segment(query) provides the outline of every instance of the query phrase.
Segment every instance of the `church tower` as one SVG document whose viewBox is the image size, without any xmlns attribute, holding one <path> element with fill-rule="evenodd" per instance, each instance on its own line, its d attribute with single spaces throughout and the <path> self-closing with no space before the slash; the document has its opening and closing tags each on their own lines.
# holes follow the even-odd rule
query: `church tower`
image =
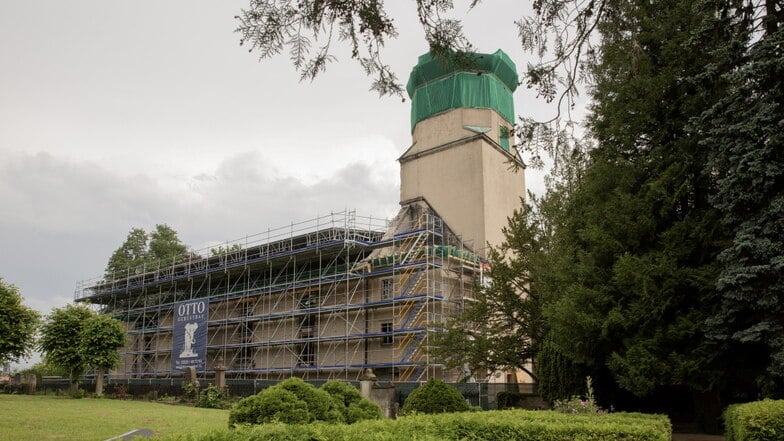
<svg viewBox="0 0 784 441">
<path fill-rule="evenodd" d="M 435 59 L 430 54 L 421 55 L 407 83 L 407 92 L 412 101 L 411 115 L 412 145 L 399 159 L 401 167 L 401 206 L 424 199 L 457 235 L 461 236 L 465 245 L 484 258 L 487 244 L 498 245 L 503 239 L 501 232 L 513 210 L 520 207 L 525 191 L 524 166 L 513 146 L 512 128 L 515 116 L 512 95 L 519 82 L 514 63 L 502 50 L 489 54 L 474 54 L 475 58 L 465 67 Z"/>
</svg>

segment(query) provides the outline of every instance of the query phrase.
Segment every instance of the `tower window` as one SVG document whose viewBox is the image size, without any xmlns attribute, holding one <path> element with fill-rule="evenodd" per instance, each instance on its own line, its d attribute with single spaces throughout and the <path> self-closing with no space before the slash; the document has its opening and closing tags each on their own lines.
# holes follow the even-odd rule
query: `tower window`
<svg viewBox="0 0 784 441">
<path fill-rule="evenodd" d="M 506 152 L 510 152 L 510 140 L 511 136 L 510 129 L 503 125 L 499 125 L 499 144 Z"/>
</svg>

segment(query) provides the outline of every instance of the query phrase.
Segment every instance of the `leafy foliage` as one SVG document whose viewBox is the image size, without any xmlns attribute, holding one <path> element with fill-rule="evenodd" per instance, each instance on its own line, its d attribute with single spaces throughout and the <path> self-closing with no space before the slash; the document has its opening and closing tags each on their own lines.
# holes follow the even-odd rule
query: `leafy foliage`
<svg viewBox="0 0 784 441">
<path fill-rule="evenodd" d="M 629 441 L 668 441 L 671 437 L 671 427 L 668 417 L 661 415 L 617 413 L 603 415 L 570 415 L 544 411 L 505 410 L 497 411 L 428 415 L 423 414 L 403 417 L 395 420 L 386 419 L 365 421 L 350 425 L 315 423 L 304 425 L 268 424 L 237 430 L 229 430 L 196 436 L 193 440 L 228 441 L 258 440 L 281 441 L 341 440 L 351 441 L 372 440 L 396 441 L 411 440 L 431 441 L 464 439 L 493 441 L 510 440 L 533 441 L 547 440 L 556 441 L 609 441 L 622 439 Z"/>
<path fill-rule="evenodd" d="M 179 239 L 175 230 L 165 224 L 158 224 L 149 234 L 140 228 L 133 228 L 123 243 L 110 257 L 105 270 L 105 277 L 110 280 L 116 277 L 139 273 L 155 267 L 161 262 L 165 264 L 170 264 L 172 260 L 181 258 L 187 255 L 187 248 Z"/>
<path fill-rule="evenodd" d="M 16 360 L 27 355 L 32 347 L 39 318 L 39 314 L 34 310 L 24 305 L 22 297 L 16 287 L 7 283 L 0 277 L 0 366 Z"/>
<path fill-rule="evenodd" d="M 403 415 L 419 413 L 430 414 L 468 411 L 470 408 L 462 394 L 454 387 L 439 380 L 431 379 L 426 383 L 416 388 L 406 399 L 401 409 L 401 414 Z"/>
<path fill-rule="evenodd" d="M 584 368 L 564 355 L 551 338 L 546 338 L 543 343 L 539 352 L 536 356 L 539 392 L 544 399 L 550 402 L 577 395 L 582 385 L 583 372 Z"/>
<path fill-rule="evenodd" d="M 239 401 L 231 410 L 229 420 L 229 427 L 277 422 L 291 424 L 303 424 L 318 421 L 332 423 L 352 423 L 366 419 L 376 419 L 381 417 L 380 408 L 363 398 L 353 386 L 333 381 L 328 382 L 318 389 L 298 378 L 293 377 L 279 383 L 252 396 Z"/>
<path fill-rule="evenodd" d="M 717 282 L 720 308 L 708 319 L 709 335 L 723 350 L 735 353 L 732 369 L 737 376 L 755 379 L 763 393 L 769 394 L 784 389 L 784 130 L 784 87 L 781 80 L 784 75 L 784 31 L 780 29 L 755 43 L 744 59 L 743 66 L 726 74 L 726 79 L 731 86 L 726 95 L 696 119 L 694 129 L 707 133 L 702 145 L 711 151 L 709 167 L 717 171 L 716 188 L 710 200 L 721 212 L 720 224 L 730 232 L 728 244 L 718 256 L 720 271 Z"/>
<path fill-rule="evenodd" d="M 210 385 L 200 392 L 198 401 L 196 404 L 197 407 L 219 409 L 224 409 L 228 407 L 226 391 L 213 385 Z"/>
<path fill-rule="evenodd" d="M 594 394 L 593 385 L 591 377 L 586 377 L 586 392 L 584 397 L 575 395 L 569 399 L 563 400 L 555 400 L 553 404 L 553 409 L 558 412 L 572 414 L 602 414 L 606 412 L 603 409 L 597 405 Z"/>
<path fill-rule="evenodd" d="M 242 246 L 239 244 L 231 244 L 233 245 L 221 246 L 210 248 L 210 252 L 212 256 L 217 256 L 230 253 L 236 252 L 241 250 Z"/>
<path fill-rule="evenodd" d="M 505 240 L 498 248 L 491 249 L 489 253 L 490 267 L 484 277 L 490 282 L 475 289 L 475 301 L 466 304 L 462 312 L 452 318 L 442 327 L 447 330 L 433 334 L 434 347 L 430 352 L 435 358 L 444 362 L 450 368 L 467 365 L 474 371 L 489 375 L 500 369 L 519 369 L 528 370 L 528 363 L 538 351 L 537 345 L 545 328 L 542 321 L 540 300 L 534 276 L 542 248 L 540 230 L 535 217 L 529 206 L 521 210 L 516 210 L 503 232 Z"/>
<path fill-rule="evenodd" d="M 63 369 L 62 367 L 54 365 L 50 363 L 45 360 L 43 360 L 22 371 L 22 373 L 31 373 L 36 375 L 40 382 L 42 376 L 55 376 L 66 377 L 69 375 L 69 371 Z"/>
<path fill-rule="evenodd" d="M 119 361 L 118 349 L 125 345 L 126 341 L 126 334 L 121 322 L 108 316 L 94 314 L 85 321 L 79 334 L 79 350 L 86 366 L 97 369 L 110 369 L 117 365 Z"/>
<path fill-rule="evenodd" d="M 299 71 L 302 80 L 313 79 L 326 69 L 327 64 L 335 60 L 331 50 L 333 38 L 348 42 L 351 49 L 352 58 L 356 59 L 368 74 L 377 76 L 372 88 L 382 94 L 402 95 L 403 88 L 389 66 L 384 63 L 381 57 L 381 50 L 387 39 L 397 37 L 397 30 L 383 7 L 383 3 L 376 0 L 365 0 L 349 2 L 324 1 L 260 0 L 251 0 L 247 9 L 243 9 L 237 18 L 239 25 L 236 31 L 241 34 L 240 45 L 249 44 L 249 51 L 257 50 L 261 59 L 277 55 L 287 49 L 294 67 Z"/>
<path fill-rule="evenodd" d="M 68 305 L 62 308 L 55 308 L 46 318 L 40 329 L 40 337 L 38 341 L 38 345 L 46 362 L 59 367 L 69 372 L 71 381 L 75 383 L 83 373 L 86 365 L 81 343 L 82 330 L 87 322 L 95 313 L 83 306 Z"/>
<path fill-rule="evenodd" d="M 47 364 L 67 371 L 74 386 L 87 367 L 98 369 L 98 380 L 96 384 L 96 395 L 102 395 L 102 378 L 104 370 L 113 368 L 119 361 L 117 350 L 125 344 L 125 330 L 119 321 L 108 316 L 96 314 L 85 306 L 68 305 L 62 308 L 55 308 L 46 318 L 40 329 L 41 336 L 38 345 Z"/>
<path fill-rule="evenodd" d="M 733 405 L 728 407 L 724 414 L 725 436 L 726 441 L 769 441 L 780 440 L 784 431 L 784 400 L 765 400 L 761 401 Z"/>
<path fill-rule="evenodd" d="M 739 38 L 730 6 L 721 2 L 662 2 L 654 8 L 635 3 L 606 3 L 611 7 L 599 27 L 603 45 L 591 69 L 594 83 L 589 129 L 597 141 L 587 168 L 569 194 L 565 221 L 557 233 L 568 246 L 563 253 L 572 264 L 559 266 L 561 285 L 543 309 L 555 344 L 566 359 L 585 366 L 602 378 L 611 378 L 614 384 L 639 396 L 646 396 L 662 385 L 687 385 L 696 390 L 710 390 L 740 381 L 743 376 L 727 373 L 734 363 L 731 351 L 718 351 L 704 324 L 714 315 L 718 297 L 716 282 L 721 267 L 716 259 L 726 243 L 727 232 L 717 224 L 723 213 L 711 200 L 716 173 L 703 129 L 690 122 L 720 102 L 732 84 L 724 74 L 733 71 Z"/>
<path fill-rule="evenodd" d="M 336 381 L 328 381 L 319 388 L 328 393 L 337 404 L 338 409 L 343 415 L 344 419 L 347 424 L 351 424 L 366 419 L 378 419 L 382 417 L 380 408 L 375 404 L 364 398 L 355 387 L 348 383 Z"/>
</svg>

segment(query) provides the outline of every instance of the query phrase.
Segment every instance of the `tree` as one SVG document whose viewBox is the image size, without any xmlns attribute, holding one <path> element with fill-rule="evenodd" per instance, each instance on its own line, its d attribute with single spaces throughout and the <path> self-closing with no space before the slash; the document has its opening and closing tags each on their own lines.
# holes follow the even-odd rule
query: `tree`
<svg viewBox="0 0 784 441">
<path fill-rule="evenodd" d="M 241 34 L 240 44 L 249 44 L 250 51 L 258 50 L 260 59 L 268 58 L 287 49 L 291 60 L 303 79 L 313 79 L 326 69 L 327 63 L 336 60 L 331 51 L 333 37 L 349 43 L 352 58 L 357 60 L 366 73 L 376 77 L 371 88 L 381 95 L 391 94 L 402 96 L 403 88 L 390 66 L 383 62 L 381 51 L 387 40 L 397 36 L 397 31 L 382 2 L 377 0 L 362 0 L 350 2 L 308 0 L 294 2 L 290 0 L 250 0 L 248 9 L 243 9 L 237 18 L 239 25 L 236 31 Z M 461 22 L 441 17 L 453 8 L 451 1 L 435 0 L 417 0 L 417 13 L 431 51 L 435 56 L 443 56 L 453 51 L 470 52 L 471 46 L 462 34 Z M 473 0 L 471 8 L 479 1 Z"/>
<path fill-rule="evenodd" d="M 187 251 L 187 247 L 183 245 L 178 237 L 177 232 L 165 224 L 157 224 L 154 231 L 149 233 L 150 241 L 148 247 L 148 258 L 152 261 L 159 261 L 163 262 L 170 261 L 185 255 Z"/>
<path fill-rule="evenodd" d="M 147 244 L 148 238 L 147 234 L 143 229 L 137 228 L 133 228 L 128 234 L 126 239 L 120 247 L 110 256 L 105 272 L 107 278 L 110 279 L 120 275 L 126 275 L 128 271 L 133 271 L 139 266 L 144 264 L 147 259 Z"/>
<path fill-rule="evenodd" d="M 733 375 L 754 381 L 763 394 L 768 395 L 784 390 L 784 130 L 784 86 L 781 80 L 784 76 L 784 32 L 781 17 L 776 20 L 765 20 L 766 32 L 742 58 L 742 67 L 727 73 L 726 77 L 731 86 L 726 96 L 696 119 L 693 130 L 706 133 L 702 145 L 711 151 L 709 165 L 717 175 L 716 187 L 710 200 L 721 212 L 721 223 L 730 233 L 729 243 L 718 256 L 720 271 L 717 282 L 720 308 L 708 320 L 708 334 L 723 352 L 733 352 L 735 361 L 730 367 Z M 757 398 L 744 393 L 743 399 Z"/>
<path fill-rule="evenodd" d="M 47 317 L 40 330 L 39 347 L 47 364 L 61 368 L 68 372 L 74 391 L 78 385 L 78 381 L 88 367 L 98 369 L 98 376 L 96 380 L 96 394 L 100 396 L 102 392 L 104 370 L 113 368 L 119 360 L 117 350 L 125 344 L 125 332 L 120 322 L 110 317 L 97 314 L 84 306 L 68 305 L 62 308 L 55 308 Z"/>
<path fill-rule="evenodd" d="M 119 362 L 118 349 L 124 346 L 126 341 L 126 333 L 120 321 L 105 315 L 93 315 L 84 323 L 79 336 L 79 350 L 86 366 L 97 370 L 95 395 L 103 396 L 103 378 L 105 371 L 114 368 Z"/>
<path fill-rule="evenodd" d="M 121 246 L 110 256 L 105 272 L 105 277 L 110 280 L 115 278 L 143 272 L 162 264 L 169 265 L 175 259 L 183 257 L 187 254 L 187 248 L 179 239 L 176 231 L 165 224 L 157 224 L 154 230 L 149 233 L 140 228 L 133 228 Z"/>
<path fill-rule="evenodd" d="M 589 130 L 596 142 L 587 170 L 570 193 L 566 218 L 558 233 L 572 247 L 563 254 L 573 263 L 554 268 L 563 275 L 560 294 L 549 299 L 543 309 L 555 346 L 566 361 L 583 365 L 601 381 L 600 393 L 620 389 L 644 398 L 664 388 L 692 392 L 696 400 L 715 403 L 783 393 L 778 359 L 782 342 L 781 215 L 782 180 L 781 131 L 781 42 L 765 32 L 771 21 L 748 3 L 668 1 L 655 3 L 615 3 L 599 26 L 602 46 L 591 73 L 594 82 Z M 771 20 L 781 22 L 781 5 L 774 8 L 778 17 Z"/>
<path fill-rule="evenodd" d="M 225 246 L 221 245 L 217 247 L 210 248 L 210 252 L 212 256 L 218 256 L 222 255 L 236 252 L 242 250 L 242 245 L 234 243 L 234 244 Z"/>
<path fill-rule="evenodd" d="M 567 218 L 570 193 L 579 183 L 586 166 L 585 146 L 562 131 L 557 135 L 562 159 L 546 178 L 546 194 L 540 197 L 529 194 L 530 204 L 524 204 L 508 219 L 509 223 L 503 230 L 504 242 L 499 246 L 490 248 L 488 255 L 489 269 L 484 272 L 485 283 L 474 287 L 475 298 L 465 303 L 464 309 L 444 323 L 443 330 L 433 334 L 433 345 L 429 353 L 449 368 L 460 367 L 489 375 L 498 370 L 515 369 L 523 370 L 539 381 L 548 381 L 540 376 L 536 359 L 549 331 L 549 326 L 543 315 L 544 306 L 558 296 L 563 285 L 568 279 L 572 263 L 569 258 L 573 243 L 561 233 Z M 580 388 L 585 377 L 574 372 L 578 377 L 575 383 Z M 533 361 L 534 371 L 529 370 Z"/>
<path fill-rule="evenodd" d="M 85 306 L 66 305 L 62 308 L 55 308 L 46 318 L 40 329 L 40 336 L 38 345 L 46 362 L 54 366 L 58 366 L 68 372 L 74 390 L 76 389 L 78 380 L 84 372 L 86 364 L 83 351 L 81 349 L 81 341 L 82 331 L 87 321 L 95 314 Z"/>
<path fill-rule="evenodd" d="M 554 341 L 567 357 L 596 371 L 598 376 L 638 396 L 648 396 L 661 386 L 681 386 L 696 391 L 717 391 L 726 359 L 714 352 L 704 332 L 704 323 L 715 305 L 716 255 L 721 248 L 722 232 L 715 227 L 719 213 L 708 201 L 712 183 L 707 163 L 709 154 L 700 144 L 701 137 L 687 134 L 688 120 L 716 101 L 727 85 L 720 77 L 696 81 L 715 60 L 714 50 L 730 42 L 732 29 L 723 27 L 718 20 L 720 4 L 685 1 L 663 1 L 654 6 L 641 3 L 619 3 L 599 26 L 603 42 L 600 55 L 592 69 L 594 83 L 589 129 L 596 142 L 589 167 L 571 197 L 569 220 L 562 232 L 573 245 L 570 268 L 560 296 L 544 308 Z"/>
<path fill-rule="evenodd" d="M 542 320 L 536 266 L 542 250 L 540 230 L 530 206 L 516 211 L 503 231 L 505 240 L 499 247 L 491 248 L 488 254 L 490 265 L 484 276 L 489 283 L 475 288 L 475 299 L 465 303 L 464 309 L 452 318 L 443 326 L 444 330 L 433 334 L 433 347 L 429 353 L 449 368 L 464 367 L 489 375 L 498 370 L 511 369 L 521 369 L 536 377 L 529 369 L 529 364 L 538 350 L 538 345 L 546 329 Z"/>
<path fill-rule="evenodd" d="M 0 365 L 17 361 L 28 354 L 33 345 L 39 314 L 32 309 L 24 305 L 22 297 L 16 287 L 5 282 L 0 277 Z"/>
</svg>

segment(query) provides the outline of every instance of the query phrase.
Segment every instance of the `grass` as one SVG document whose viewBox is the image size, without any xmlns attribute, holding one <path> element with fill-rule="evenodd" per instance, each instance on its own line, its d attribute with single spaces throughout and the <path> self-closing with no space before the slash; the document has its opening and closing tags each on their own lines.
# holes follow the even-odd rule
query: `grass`
<svg viewBox="0 0 784 441">
<path fill-rule="evenodd" d="M 200 434 L 217 429 L 227 428 L 228 411 L 169 405 L 151 402 L 85 398 L 75 399 L 64 397 L 17 395 L 0 395 L 0 441 L 51 440 L 82 440 L 86 441 L 107 439 L 127 432 L 134 429 L 143 428 L 152 430 L 155 436 L 182 434 Z"/>
</svg>

